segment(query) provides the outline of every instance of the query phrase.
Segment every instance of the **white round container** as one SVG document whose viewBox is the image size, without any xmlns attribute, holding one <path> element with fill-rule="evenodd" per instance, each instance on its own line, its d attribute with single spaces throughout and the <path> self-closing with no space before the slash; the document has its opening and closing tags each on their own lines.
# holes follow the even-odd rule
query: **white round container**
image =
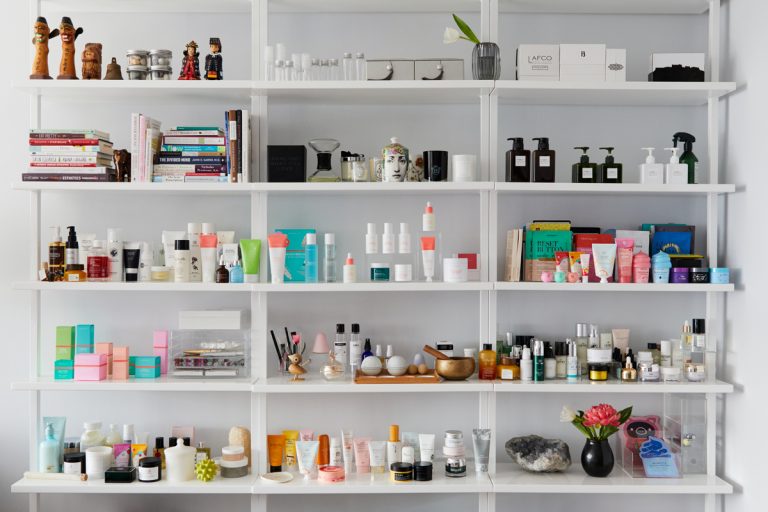
<svg viewBox="0 0 768 512">
<path fill-rule="evenodd" d="M 112 457 L 113 455 L 112 448 L 104 446 L 94 446 L 86 449 L 86 471 L 89 480 L 99 479 L 100 480 L 105 478 L 105 472 L 112 466 Z"/>
<path fill-rule="evenodd" d="M 457 182 L 470 182 L 477 181 L 477 155 L 457 154 L 452 156 L 452 181 Z"/>
<path fill-rule="evenodd" d="M 448 282 L 455 283 L 468 281 L 468 260 L 465 258 L 443 258 L 443 270 L 444 282 Z"/>
</svg>

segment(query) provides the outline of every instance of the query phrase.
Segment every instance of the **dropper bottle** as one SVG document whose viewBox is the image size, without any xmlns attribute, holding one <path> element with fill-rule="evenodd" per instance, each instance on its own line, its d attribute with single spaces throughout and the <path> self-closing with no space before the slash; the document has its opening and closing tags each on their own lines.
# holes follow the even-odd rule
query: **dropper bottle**
<svg viewBox="0 0 768 512">
<path fill-rule="evenodd" d="M 79 263 L 79 244 L 77 239 L 77 235 L 75 230 L 75 226 L 68 226 L 68 236 L 65 248 L 65 265 L 75 265 Z"/>
</svg>

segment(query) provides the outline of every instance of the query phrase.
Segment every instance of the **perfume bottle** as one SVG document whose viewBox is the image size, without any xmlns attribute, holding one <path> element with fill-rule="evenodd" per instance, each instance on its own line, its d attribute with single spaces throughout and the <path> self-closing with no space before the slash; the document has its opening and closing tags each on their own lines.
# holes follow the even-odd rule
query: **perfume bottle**
<svg viewBox="0 0 768 512">
<path fill-rule="evenodd" d="M 575 149 L 584 151 L 580 158 L 580 162 L 573 164 L 572 169 L 572 183 L 597 183 L 597 164 L 590 162 L 587 152 L 590 147 L 583 146 L 581 147 L 573 147 Z"/>
<path fill-rule="evenodd" d="M 615 148 L 613 147 L 601 147 L 600 150 L 606 150 L 608 153 L 605 158 L 605 162 L 600 165 L 599 180 L 602 183 L 623 183 L 623 165 L 620 163 L 615 163 L 614 157 L 612 153 Z"/>
<path fill-rule="evenodd" d="M 333 139 L 312 139 L 308 144 L 317 154 L 317 168 L 314 173 L 307 178 L 307 182 L 337 182 L 341 181 L 341 177 L 332 169 L 332 154 L 340 145 L 340 141 Z"/>
<path fill-rule="evenodd" d="M 531 182 L 531 168 L 530 151 L 524 148 L 524 139 L 520 137 L 506 139 L 513 141 L 513 145 L 512 149 L 506 152 L 506 182 Z"/>
<path fill-rule="evenodd" d="M 550 149 L 549 144 L 549 138 L 545 137 L 531 139 L 538 141 L 538 149 L 533 154 L 533 182 L 546 183 L 554 183 L 556 171 L 555 168 L 555 151 Z"/>
</svg>

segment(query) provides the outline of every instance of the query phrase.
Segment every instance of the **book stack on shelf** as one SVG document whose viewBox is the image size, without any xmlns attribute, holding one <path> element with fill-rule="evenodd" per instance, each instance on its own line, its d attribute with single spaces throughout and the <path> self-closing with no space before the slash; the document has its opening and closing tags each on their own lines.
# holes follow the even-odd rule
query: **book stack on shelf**
<svg viewBox="0 0 768 512">
<path fill-rule="evenodd" d="M 30 162 L 28 171 L 22 174 L 22 181 L 95 181 L 99 182 L 116 181 L 116 174 L 113 162 L 113 148 L 109 133 L 90 129 L 62 129 L 60 130 L 29 130 L 29 141 Z"/>
<path fill-rule="evenodd" d="M 152 181 L 159 182 L 211 182 L 228 181 L 227 174 L 227 147 L 224 131 L 218 127 L 200 126 L 178 126 L 163 132 L 160 150 L 154 161 L 153 176 Z"/>
</svg>

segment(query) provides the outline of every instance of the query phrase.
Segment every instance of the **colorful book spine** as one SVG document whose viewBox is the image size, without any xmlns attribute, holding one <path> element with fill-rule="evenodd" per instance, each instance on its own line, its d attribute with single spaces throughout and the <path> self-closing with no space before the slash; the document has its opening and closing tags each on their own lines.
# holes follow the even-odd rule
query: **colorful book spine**
<svg viewBox="0 0 768 512">
<path fill-rule="evenodd" d="M 187 136 L 163 136 L 163 145 L 212 145 L 216 146 L 225 144 L 225 138 L 222 136 L 205 137 Z"/>
<path fill-rule="evenodd" d="M 112 173 L 110 174 L 59 173 L 22 173 L 22 181 L 35 182 L 64 182 L 68 181 L 77 182 L 109 182 L 116 181 L 116 175 Z"/>
<path fill-rule="evenodd" d="M 176 157 L 160 156 L 156 159 L 158 164 L 198 164 L 221 165 L 226 164 L 226 158 L 217 156 L 212 157 L 208 156 L 200 157 Z"/>
<path fill-rule="evenodd" d="M 46 139 L 29 138 L 29 145 L 36 146 L 59 146 L 82 145 L 97 145 L 112 146 L 112 142 L 96 138 L 68 138 Z"/>
<path fill-rule="evenodd" d="M 86 130 L 74 129 L 33 129 L 29 131 L 29 138 L 36 138 L 48 139 L 61 138 L 97 138 L 107 140 L 111 137 L 109 133 L 98 130 L 84 129 Z"/>
<path fill-rule="evenodd" d="M 93 145 L 79 145 L 61 146 L 55 145 L 53 146 L 28 146 L 29 152 L 33 154 L 45 154 L 64 155 L 88 153 L 102 153 L 111 157 L 114 151 L 111 146 Z"/>
<path fill-rule="evenodd" d="M 160 148 L 162 152 L 184 152 L 188 151 L 201 152 L 212 152 L 225 154 L 227 149 L 226 145 L 173 145 L 163 144 Z"/>
</svg>

